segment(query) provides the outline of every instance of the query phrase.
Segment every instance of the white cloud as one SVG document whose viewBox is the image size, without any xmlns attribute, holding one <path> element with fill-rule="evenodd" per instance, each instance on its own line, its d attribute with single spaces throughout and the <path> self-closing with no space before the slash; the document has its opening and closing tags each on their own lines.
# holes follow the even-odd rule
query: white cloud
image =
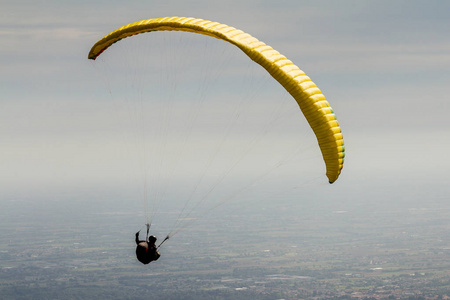
<svg viewBox="0 0 450 300">
<path fill-rule="evenodd" d="M 98 106 L 96 112 L 82 113 L 88 99 L 104 101 L 107 97 L 86 57 L 90 46 L 109 31 L 136 20 L 169 15 L 191 16 L 222 22 L 246 31 L 280 51 L 305 71 L 324 92 L 336 111 L 347 139 L 348 157 L 343 175 L 347 183 L 355 180 L 366 170 L 376 170 L 377 174 L 393 171 L 409 176 L 408 162 L 418 157 L 432 153 L 413 168 L 417 171 L 445 176 L 441 161 L 448 142 L 445 105 L 448 92 L 449 53 L 447 3 L 434 1 L 425 5 L 420 1 L 380 2 L 374 3 L 355 1 L 324 2 L 284 1 L 246 1 L 235 7 L 227 2 L 211 4 L 211 1 L 136 1 L 132 2 L 108 1 L 100 4 L 90 1 L 35 1 L 31 2 L 9 1 L 2 8 L 0 24 L 1 53 L 0 60 L 0 82 L 4 85 L 1 114 L 3 122 L 2 136 L 10 139 L 3 149 L 2 164 L 9 171 L 3 177 L 8 182 L 24 180 L 31 181 L 40 176 L 39 169 L 46 173 L 49 182 L 58 176 L 68 182 L 75 177 L 82 178 L 82 166 L 107 173 L 118 166 L 108 162 L 117 160 L 114 154 L 104 155 L 108 147 L 120 147 L 120 141 L 90 128 L 103 128 L 112 125 L 101 114 L 109 114 Z M 244 66 L 236 65 L 225 74 L 240 73 Z M 74 156 L 77 151 L 80 156 L 71 162 L 65 161 L 67 155 Z M 383 185 L 383 177 L 377 175 L 375 179 Z M 371 147 L 370 143 L 376 140 L 378 147 Z M 415 135 L 400 135 L 411 130 Z M 420 146 L 420 141 L 427 141 L 426 147 Z M 41 138 L 37 142 L 32 136 Z"/>
</svg>

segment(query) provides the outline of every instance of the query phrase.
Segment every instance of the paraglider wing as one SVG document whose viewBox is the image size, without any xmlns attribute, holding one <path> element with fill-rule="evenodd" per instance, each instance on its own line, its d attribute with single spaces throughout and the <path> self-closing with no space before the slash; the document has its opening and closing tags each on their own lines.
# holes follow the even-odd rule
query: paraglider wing
<svg viewBox="0 0 450 300">
<path fill-rule="evenodd" d="M 326 174 L 330 183 L 336 181 L 343 166 L 345 151 L 341 129 L 333 111 L 325 97 L 308 76 L 289 60 L 274 49 L 241 30 L 219 23 L 200 19 L 181 17 L 166 17 L 144 20 L 126 25 L 112 32 L 100 40 L 94 45 L 89 53 L 89 59 L 95 59 L 112 44 L 127 37 L 142 33 L 154 31 L 186 31 L 211 36 L 228 42 L 240 48 L 246 55 L 266 69 L 292 96 L 297 102 L 317 138 L 326 166 Z"/>
</svg>

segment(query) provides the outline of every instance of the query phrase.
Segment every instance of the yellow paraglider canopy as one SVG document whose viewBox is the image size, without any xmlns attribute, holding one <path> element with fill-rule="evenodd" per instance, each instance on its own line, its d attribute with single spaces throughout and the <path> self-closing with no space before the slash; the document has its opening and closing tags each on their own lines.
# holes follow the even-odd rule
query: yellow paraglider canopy
<svg viewBox="0 0 450 300">
<path fill-rule="evenodd" d="M 211 36 L 228 42 L 240 48 L 246 55 L 266 69 L 292 96 L 297 102 L 317 138 L 326 166 L 326 174 L 330 183 L 336 181 L 343 166 L 345 152 L 342 132 L 334 113 L 325 97 L 308 76 L 289 60 L 271 47 L 242 31 L 227 25 L 200 19 L 181 17 L 165 17 L 160 18 L 144 20 L 126 25 L 112 32 L 97 42 L 89 52 L 89 59 L 95 59 L 112 44 L 127 37 L 142 33 L 154 31 L 184 31 Z"/>
</svg>

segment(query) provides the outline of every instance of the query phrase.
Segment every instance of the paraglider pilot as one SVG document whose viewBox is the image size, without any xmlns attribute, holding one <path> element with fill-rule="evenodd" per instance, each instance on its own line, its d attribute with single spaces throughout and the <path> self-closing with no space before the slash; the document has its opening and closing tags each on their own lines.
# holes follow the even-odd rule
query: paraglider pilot
<svg viewBox="0 0 450 300">
<path fill-rule="evenodd" d="M 149 264 L 150 262 L 158 260 L 160 256 L 160 254 L 157 250 L 156 242 L 157 238 L 154 235 L 148 236 L 150 226 L 151 225 L 147 224 L 147 229 L 146 240 L 139 240 L 139 235 L 140 231 L 137 232 L 135 236 L 135 240 L 137 245 L 136 250 L 136 254 L 137 258 L 141 263 L 145 264 Z"/>
</svg>

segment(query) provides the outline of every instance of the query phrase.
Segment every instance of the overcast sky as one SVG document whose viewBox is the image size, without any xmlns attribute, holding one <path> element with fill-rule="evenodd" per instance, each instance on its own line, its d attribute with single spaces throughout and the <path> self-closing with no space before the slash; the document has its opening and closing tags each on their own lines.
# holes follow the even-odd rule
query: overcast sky
<svg viewBox="0 0 450 300">
<path fill-rule="evenodd" d="M 281 1 L 214 1 L 210 0 L 118 1 L 48 1 L 10 1 L 0 0 L 0 120 L 0 191 L 1 201 L 19 194 L 30 195 L 37 185 L 43 190 L 51 190 L 54 186 L 89 183 L 80 179 L 104 166 L 109 162 L 98 157 L 95 146 L 83 147 L 88 139 L 92 117 L 85 103 L 108 93 L 99 87 L 97 74 L 87 56 L 89 49 L 98 39 L 122 25 L 143 19 L 167 16 L 181 16 L 201 18 L 227 24 L 247 32 L 275 48 L 304 70 L 321 89 L 333 107 L 343 130 L 347 156 L 341 177 L 334 185 L 324 187 L 324 195 L 331 195 L 339 201 L 376 203 L 382 199 L 389 203 L 396 200 L 411 201 L 411 206 L 439 206 L 448 209 L 450 160 L 448 154 L 450 143 L 450 127 L 446 121 L 450 78 L 449 1 L 347 1 Z"/>
</svg>

